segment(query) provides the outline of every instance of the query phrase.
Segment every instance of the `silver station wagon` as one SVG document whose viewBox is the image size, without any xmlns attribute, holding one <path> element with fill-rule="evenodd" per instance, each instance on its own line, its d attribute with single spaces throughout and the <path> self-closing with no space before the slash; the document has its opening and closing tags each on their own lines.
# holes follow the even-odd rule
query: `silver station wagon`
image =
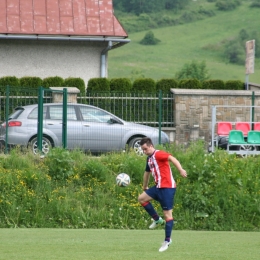
<svg viewBox="0 0 260 260">
<path fill-rule="evenodd" d="M 73 149 L 77 148 L 94 153 L 125 150 L 128 147 L 134 149 L 137 154 L 143 154 L 139 143 L 142 137 L 146 136 L 151 138 L 155 145 L 159 142 L 159 130 L 155 128 L 135 123 L 127 122 L 104 110 L 90 105 L 68 103 L 67 108 L 67 149 Z M 14 109 L 16 110 L 8 117 L 8 146 L 25 146 L 31 148 L 34 153 L 38 153 L 37 144 L 38 104 L 34 105 L 20 106 Z M 62 146 L 62 116 L 63 108 L 61 103 L 51 103 L 43 105 L 43 153 L 47 154 L 52 147 Z M 0 136 L 0 143 L 5 146 L 6 138 L 6 123 L 1 123 Z M 166 133 L 161 132 L 161 144 L 169 143 L 169 139 Z"/>
</svg>

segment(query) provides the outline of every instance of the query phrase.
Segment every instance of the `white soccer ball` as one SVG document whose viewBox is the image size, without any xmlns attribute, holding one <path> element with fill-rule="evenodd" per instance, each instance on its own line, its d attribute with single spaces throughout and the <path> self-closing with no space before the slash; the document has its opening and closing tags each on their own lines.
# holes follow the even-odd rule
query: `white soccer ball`
<svg viewBox="0 0 260 260">
<path fill-rule="evenodd" d="M 130 183 L 130 178 L 128 174 L 124 173 L 119 173 L 121 174 L 117 175 L 116 180 L 117 185 L 121 187 L 125 187 L 129 185 Z"/>
</svg>

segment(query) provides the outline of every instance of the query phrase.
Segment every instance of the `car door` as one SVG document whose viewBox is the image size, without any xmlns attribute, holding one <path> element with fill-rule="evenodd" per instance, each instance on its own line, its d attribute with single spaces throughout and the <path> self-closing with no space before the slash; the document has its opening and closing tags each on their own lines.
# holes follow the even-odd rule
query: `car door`
<svg viewBox="0 0 260 260">
<path fill-rule="evenodd" d="M 74 148 L 84 148 L 82 147 L 81 136 L 81 131 L 82 126 L 81 121 L 77 119 L 77 115 L 76 112 L 74 105 L 68 105 L 67 108 L 67 148 L 71 149 Z M 56 105 L 50 105 L 48 106 L 48 110 L 45 122 L 45 127 L 56 135 L 59 141 L 59 146 L 62 146 L 62 117 L 63 109 L 62 105 L 58 105 L 54 104 Z"/>
<path fill-rule="evenodd" d="M 81 120 L 82 128 L 82 141 L 84 144 L 85 150 L 89 150 L 93 152 L 101 152 L 119 150 L 124 148 L 124 145 L 122 141 L 122 123 L 118 120 L 113 120 L 113 116 L 107 112 L 95 107 L 84 105 L 78 106 L 81 116 L 82 122 Z"/>
</svg>

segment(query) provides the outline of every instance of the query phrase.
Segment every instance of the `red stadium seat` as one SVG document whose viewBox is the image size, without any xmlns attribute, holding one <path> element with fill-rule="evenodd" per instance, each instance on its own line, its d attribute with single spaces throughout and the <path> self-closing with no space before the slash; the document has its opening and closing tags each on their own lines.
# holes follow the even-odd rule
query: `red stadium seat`
<svg viewBox="0 0 260 260">
<path fill-rule="evenodd" d="M 254 130 L 260 131 L 260 122 L 255 122 L 254 125 Z"/>
<path fill-rule="evenodd" d="M 235 130 L 240 130 L 242 131 L 244 136 L 247 136 L 248 135 L 248 131 L 249 131 L 251 130 L 250 123 L 246 122 L 237 122 L 235 125 Z"/>
<path fill-rule="evenodd" d="M 218 122 L 217 125 L 217 134 L 220 136 L 228 136 L 230 131 L 232 130 L 232 123 L 228 122 Z"/>
</svg>

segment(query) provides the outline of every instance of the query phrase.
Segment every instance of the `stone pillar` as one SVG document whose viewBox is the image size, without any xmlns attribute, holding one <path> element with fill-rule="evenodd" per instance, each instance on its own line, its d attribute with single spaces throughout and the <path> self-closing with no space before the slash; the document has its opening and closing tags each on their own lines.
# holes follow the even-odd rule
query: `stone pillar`
<svg viewBox="0 0 260 260">
<path fill-rule="evenodd" d="M 68 103 L 77 103 L 77 94 L 81 92 L 80 91 L 79 89 L 75 87 L 50 87 L 51 90 L 58 90 L 62 91 L 65 88 L 67 89 L 67 99 Z M 55 103 L 62 103 L 63 101 L 63 93 L 59 92 L 52 91 L 52 102 Z"/>
</svg>

